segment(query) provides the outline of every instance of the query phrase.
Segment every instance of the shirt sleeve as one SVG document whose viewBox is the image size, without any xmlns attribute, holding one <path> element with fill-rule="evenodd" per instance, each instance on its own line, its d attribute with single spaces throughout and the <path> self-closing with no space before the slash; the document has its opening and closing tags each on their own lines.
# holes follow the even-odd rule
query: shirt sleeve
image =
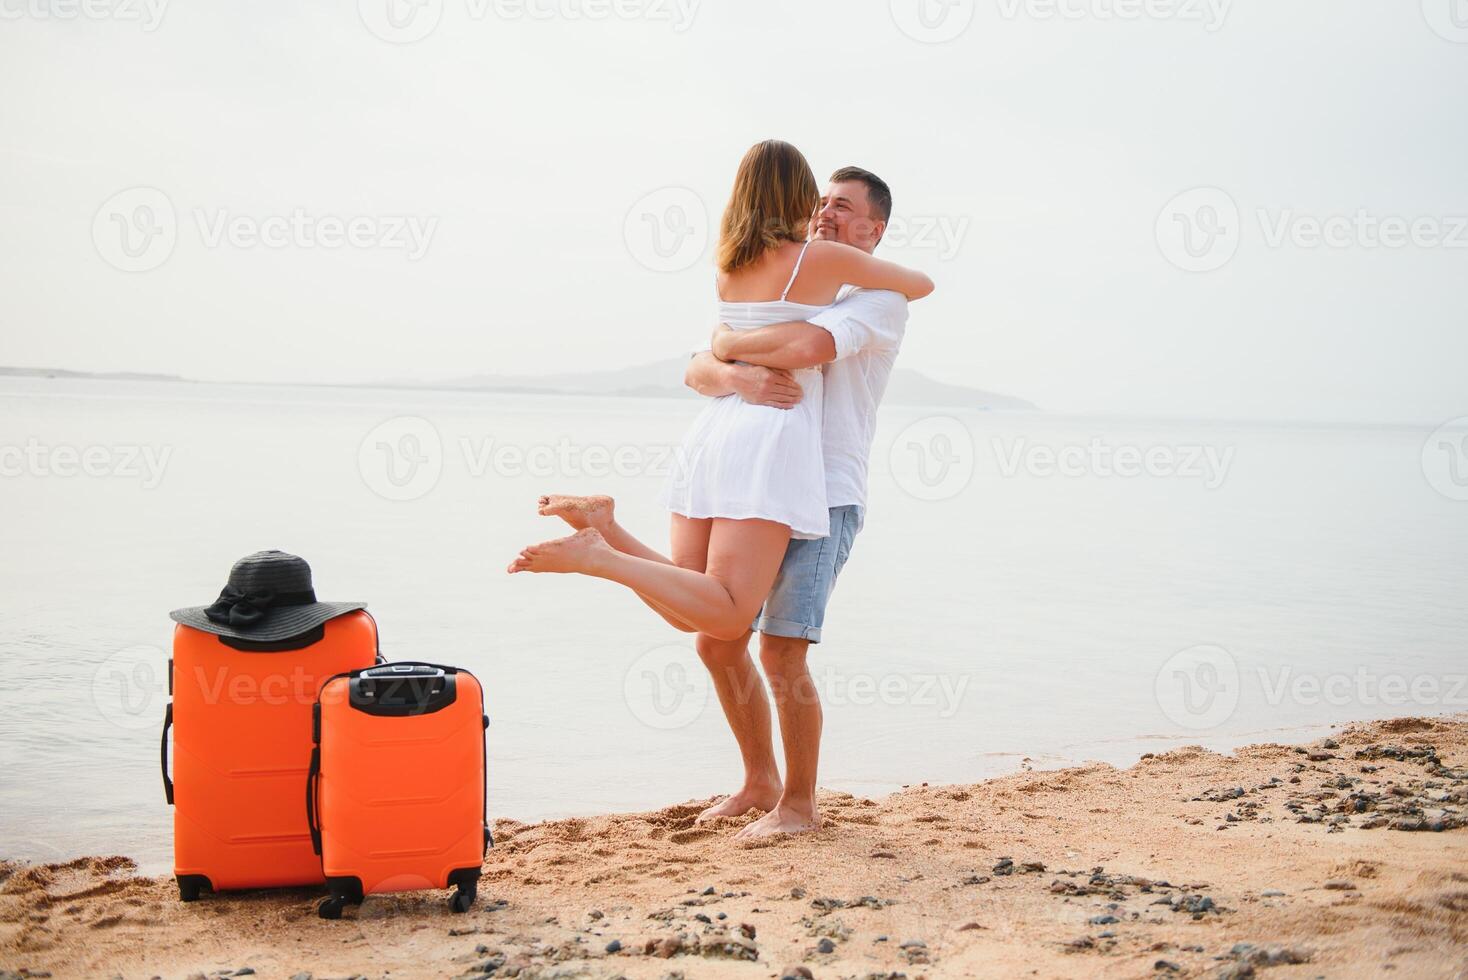
<svg viewBox="0 0 1468 980">
<path fill-rule="evenodd" d="M 837 361 L 865 350 L 896 350 L 900 347 L 908 317 L 908 302 L 902 294 L 893 291 L 864 289 L 855 291 L 833 306 L 811 318 L 810 322 L 833 335 Z"/>
</svg>

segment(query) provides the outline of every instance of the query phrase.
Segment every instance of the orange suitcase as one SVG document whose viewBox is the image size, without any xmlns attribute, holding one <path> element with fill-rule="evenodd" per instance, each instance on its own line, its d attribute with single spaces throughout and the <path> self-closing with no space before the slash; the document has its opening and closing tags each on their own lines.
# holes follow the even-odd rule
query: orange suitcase
<svg viewBox="0 0 1468 980">
<path fill-rule="evenodd" d="M 313 753 L 306 788 L 307 816 L 331 897 L 320 904 L 321 918 L 339 918 L 346 904 L 360 904 L 366 894 L 456 887 L 450 903 L 453 912 L 467 912 L 475 898 L 484 855 L 491 841 L 487 825 L 485 727 L 482 687 L 473 675 L 461 669 L 422 663 L 391 663 L 332 677 L 322 686 L 315 710 Z"/>
<path fill-rule="evenodd" d="M 327 621 L 299 638 L 270 642 L 230 639 L 182 625 L 176 626 L 169 675 L 171 701 L 166 710 L 161 750 L 165 796 L 174 806 L 175 873 L 182 901 L 194 901 L 202 891 L 321 884 L 324 877 L 299 800 L 312 752 L 312 713 L 319 684 L 334 674 L 372 665 L 379 657 L 375 620 L 366 611 L 354 611 Z M 173 775 L 169 774 L 169 727 L 173 728 Z"/>
</svg>

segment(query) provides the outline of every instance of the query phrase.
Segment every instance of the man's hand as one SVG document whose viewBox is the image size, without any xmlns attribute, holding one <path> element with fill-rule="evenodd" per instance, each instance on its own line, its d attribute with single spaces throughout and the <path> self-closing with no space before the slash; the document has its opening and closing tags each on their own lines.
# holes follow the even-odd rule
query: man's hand
<svg viewBox="0 0 1468 980">
<path fill-rule="evenodd" d="M 736 394 L 748 403 L 788 410 L 800 402 L 804 394 L 803 389 L 789 371 L 750 365 L 731 365 L 731 382 Z"/>
</svg>

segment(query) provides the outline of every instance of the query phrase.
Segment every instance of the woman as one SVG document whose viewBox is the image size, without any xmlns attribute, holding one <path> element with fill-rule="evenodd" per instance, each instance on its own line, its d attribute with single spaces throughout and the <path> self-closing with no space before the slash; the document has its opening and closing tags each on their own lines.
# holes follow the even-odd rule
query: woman
<svg viewBox="0 0 1468 980">
<path fill-rule="evenodd" d="M 577 534 L 525 548 L 507 571 L 574 572 L 608 579 L 629 587 L 676 628 L 732 641 L 747 633 L 771 587 L 791 537 L 821 538 L 829 534 L 821 439 L 821 370 L 815 367 L 793 373 L 804 391 L 801 401 L 790 410 L 747 404 L 735 394 L 712 400 L 695 421 L 683 443 L 683 471 L 673 474 L 664 496 L 672 514 L 671 561 L 630 539 L 609 543 L 595 526 L 598 509 L 610 516 L 609 498 L 541 498 L 541 513 L 555 513 L 582 528 Z M 788 143 L 772 140 L 755 145 L 743 158 L 721 224 L 716 285 L 721 322 L 736 330 L 809 319 L 831 305 L 843 284 L 902 292 L 914 301 L 934 289 L 928 277 L 840 243 L 807 240 L 808 227 L 820 199 L 815 177 L 802 154 Z"/>
</svg>

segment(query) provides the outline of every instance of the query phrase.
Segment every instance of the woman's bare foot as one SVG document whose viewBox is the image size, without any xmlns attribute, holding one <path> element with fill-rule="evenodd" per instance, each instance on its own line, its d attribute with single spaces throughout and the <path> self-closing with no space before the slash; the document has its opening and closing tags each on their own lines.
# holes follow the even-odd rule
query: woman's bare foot
<svg viewBox="0 0 1468 980">
<path fill-rule="evenodd" d="M 596 528 L 585 528 L 570 536 L 552 540 L 529 546 L 508 566 L 507 571 L 512 574 L 520 571 L 563 573 L 582 573 L 595 574 L 602 561 L 615 553 Z"/>
<path fill-rule="evenodd" d="M 601 495 L 579 496 L 554 494 L 541 496 L 538 501 L 539 515 L 559 517 L 574 529 L 596 528 L 603 531 L 614 522 L 614 501 L 612 497 Z"/>
<path fill-rule="evenodd" d="M 753 839 L 785 834 L 795 834 L 813 831 L 821 828 L 821 820 L 818 813 L 813 810 L 807 813 L 798 812 L 792 808 L 777 804 L 775 808 L 736 833 L 734 839 Z"/>
<path fill-rule="evenodd" d="M 753 808 L 765 813 L 775 808 L 783 790 L 779 782 L 774 784 L 757 787 L 744 786 L 724 800 L 705 809 L 695 820 L 696 824 L 720 817 L 740 817 Z"/>
</svg>

